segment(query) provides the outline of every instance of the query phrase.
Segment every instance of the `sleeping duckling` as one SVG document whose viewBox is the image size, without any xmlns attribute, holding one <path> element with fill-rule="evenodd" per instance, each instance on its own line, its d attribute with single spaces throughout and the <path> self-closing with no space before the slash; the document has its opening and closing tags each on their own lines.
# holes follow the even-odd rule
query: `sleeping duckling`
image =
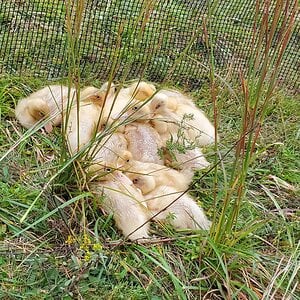
<svg viewBox="0 0 300 300">
<path fill-rule="evenodd" d="M 164 96 L 162 97 L 166 97 L 171 100 L 170 101 L 169 105 L 171 105 L 170 109 L 174 109 L 174 105 L 175 107 L 179 104 L 184 104 L 192 106 L 194 108 L 196 108 L 196 106 L 192 99 L 179 91 L 173 89 L 169 89 L 163 88 L 165 89 L 160 89 L 155 95 L 159 97 Z"/>
<path fill-rule="evenodd" d="M 181 103 L 173 98 L 169 98 L 163 94 L 155 94 L 150 104 L 151 109 L 154 115 L 158 115 L 162 116 L 168 120 L 168 131 L 172 134 L 176 130 L 176 126 L 183 129 L 185 133 L 187 138 L 193 141 L 197 142 L 198 146 L 205 146 L 210 144 L 214 142 L 215 136 L 215 129 L 204 113 L 199 109 L 185 103 Z M 159 126 L 154 124 L 155 128 Z"/>
<path fill-rule="evenodd" d="M 117 226 L 122 232 L 125 237 L 131 240 L 140 240 L 149 237 L 149 233 L 148 212 L 144 204 L 144 197 L 137 188 L 135 188 L 130 179 L 120 172 L 115 170 L 112 177 L 106 181 L 93 183 L 92 190 L 95 194 L 101 196 L 104 194 L 105 196 L 101 205 L 105 212 L 113 215 L 115 221 Z"/>
<path fill-rule="evenodd" d="M 206 169 L 210 164 L 206 159 L 203 154 L 201 150 L 199 148 L 196 148 L 192 149 L 188 149 L 183 152 L 179 152 L 178 150 L 174 149 L 171 153 L 166 149 L 164 149 L 164 157 L 166 165 L 173 168 L 178 170 L 182 170 L 181 173 L 186 173 L 186 172 L 190 173 L 190 171 L 194 171 L 193 172 L 197 170 Z"/>
<path fill-rule="evenodd" d="M 154 85 L 143 81 L 137 81 L 133 83 L 129 86 L 129 87 L 121 89 L 119 94 L 121 98 L 122 97 L 125 97 L 134 98 L 140 101 L 143 101 L 149 98 L 155 93 L 156 89 Z"/>
<path fill-rule="evenodd" d="M 137 187 L 141 190 L 143 195 L 149 193 L 152 189 L 161 185 L 174 186 L 180 191 L 185 191 L 189 186 L 192 180 L 193 175 L 192 171 L 188 176 L 177 171 L 164 166 L 152 163 L 146 163 L 138 161 L 131 161 L 128 169 L 127 170 L 126 175 L 132 180 L 136 187 Z"/>
<path fill-rule="evenodd" d="M 209 230 L 211 223 L 207 218 L 201 207 L 199 207 L 191 196 L 186 193 L 183 194 L 177 190 L 174 186 L 162 186 L 157 187 L 147 194 L 145 198 L 147 202 L 147 206 L 156 221 L 167 221 L 177 229 L 200 229 Z"/>
<path fill-rule="evenodd" d="M 92 87 L 88 87 L 83 89 L 81 94 L 83 97 L 82 101 L 80 101 L 80 105 L 77 109 L 77 106 L 72 107 L 66 120 L 66 131 L 68 144 L 71 154 L 78 152 L 82 147 L 92 140 L 92 139 L 96 134 L 101 120 L 99 120 L 102 111 L 102 107 L 104 99 L 106 92 L 96 88 Z"/>
<path fill-rule="evenodd" d="M 118 132 L 116 132 L 104 137 L 100 142 L 92 146 L 87 154 L 87 161 L 90 157 L 90 165 L 87 169 L 87 173 L 95 173 L 99 175 L 98 178 L 100 180 L 104 180 L 105 178 L 102 179 L 102 174 L 104 169 L 113 165 L 119 169 L 128 164 L 132 157 L 131 153 L 127 149 L 127 142 L 123 134 Z"/>
<path fill-rule="evenodd" d="M 21 99 L 18 103 L 15 109 L 15 113 L 16 117 L 24 128 L 30 128 L 32 127 L 44 118 L 49 117 L 49 122 L 45 124 L 45 129 L 47 132 L 51 132 L 54 126 L 60 125 L 62 120 L 62 112 L 68 100 L 68 95 L 70 95 L 70 100 L 74 99 L 74 90 L 72 87 L 69 91 L 69 88 L 65 86 L 55 85 L 51 85 L 35 92 L 30 95 L 26 98 Z"/>
<path fill-rule="evenodd" d="M 152 85 L 145 82 L 135 82 L 127 88 L 121 88 L 118 93 L 115 93 L 114 97 L 111 97 L 111 100 L 106 102 L 104 108 L 104 115 L 107 120 L 107 122 L 110 126 L 113 123 L 121 123 L 129 117 L 135 118 L 136 119 L 142 117 L 149 118 L 150 110 L 149 106 L 145 105 L 143 101 L 152 96 L 155 92 L 155 87 Z M 118 130 L 122 132 L 125 129 L 121 125 L 119 129 L 116 125 Z M 142 101 L 142 104 L 139 103 Z"/>
</svg>

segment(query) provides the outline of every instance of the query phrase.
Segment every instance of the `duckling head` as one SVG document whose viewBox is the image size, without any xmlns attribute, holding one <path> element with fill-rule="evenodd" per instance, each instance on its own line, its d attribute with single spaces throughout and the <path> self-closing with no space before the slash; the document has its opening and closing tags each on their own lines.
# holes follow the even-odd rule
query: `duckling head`
<svg viewBox="0 0 300 300">
<path fill-rule="evenodd" d="M 154 177 L 150 175 L 138 173 L 128 172 L 127 173 L 126 175 L 130 178 L 132 182 L 136 187 L 140 189 L 143 195 L 147 194 L 154 190 L 156 187 L 156 183 Z"/>
<path fill-rule="evenodd" d="M 128 170 L 131 166 L 133 162 L 133 157 L 131 152 L 126 150 L 118 157 L 116 164 L 118 168 L 119 169 L 123 171 L 126 170 Z"/>
<path fill-rule="evenodd" d="M 97 88 L 90 86 L 92 87 L 87 87 L 82 90 L 80 96 L 81 101 L 95 104 L 100 106 L 104 106 L 103 105 L 105 99 L 106 91 L 103 91 Z"/>
<path fill-rule="evenodd" d="M 89 166 L 86 170 L 90 177 L 91 175 L 92 180 L 96 179 L 99 181 L 103 181 L 111 179 L 114 177 L 114 173 L 116 172 L 117 168 L 114 164 L 107 164 L 103 162 L 101 163 L 95 163 Z"/>
<path fill-rule="evenodd" d="M 159 134 L 163 134 L 168 132 L 168 123 L 167 123 L 165 118 L 162 117 L 164 116 L 159 115 L 155 115 L 155 116 L 150 122 L 153 127 Z"/>
<path fill-rule="evenodd" d="M 28 100 L 27 105 L 27 110 L 30 116 L 37 122 L 46 117 L 50 114 L 50 109 L 48 104 L 43 100 L 39 98 L 32 98 Z"/>
<path fill-rule="evenodd" d="M 149 98 L 155 93 L 156 89 L 154 85 L 142 81 L 140 82 L 136 82 L 129 86 L 130 92 L 134 98 L 140 101 L 143 101 Z"/>
<path fill-rule="evenodd" d="M 165 115 L 169 113 L 167 112 L 174 111 L 175 111 L 177 107 L 177 104 L 175 100 L 171 98 L 170 98 L 165 95 L 161 93 L 157 93 L 152 99 L 150 103 L 150 107 L 151 111 L 155 114 L 161 114 Z"/>
<path fill-rule="evenodd" d="M 29 98 L 31 99 L 27 99 L 21 103 L 16 107 L 16 117 L 25 128 L 30 128 L 32 127 L 41 120 L 47 117 L 50 113 L 50 109 L 48 105 L 45 101 L 40 98 Z"/>
<path fill-rule="evenodd" d="M 125 121 L 126 120 L 129 118 L 131 119 L 129 120 L 140 122 L 146 122 L 150 120 L 153 114 L 151 113 L 150 106 L 148 103 L 134 103 L 120 118 L 120 119 Z"/>
<path fill-rule="evenodd" d="M 106 82 L 100 87 L 100 91 L 103 91 L 107 93 L 107 97 L 111 97 L 114 96 L 114 95 L 116 91 L 116 85 L 112 82 L 106 81 L 108 82 Z"/>
</svg>

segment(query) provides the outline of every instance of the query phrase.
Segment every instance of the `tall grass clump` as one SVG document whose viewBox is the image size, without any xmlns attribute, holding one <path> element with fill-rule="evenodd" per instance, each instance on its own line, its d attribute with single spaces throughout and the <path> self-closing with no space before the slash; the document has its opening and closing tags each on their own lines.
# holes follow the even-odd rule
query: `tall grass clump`
<svg viewBox="0 0 300 300">
<path fill-rule="evenodd" d="M 273 290 L 273 298 L 281 288 L 285 287 L 285 295 L 292 296 L 295 289 L 295 276 L 293 276 L 293 287 L 286 281 L 275 278 L 267 278 L 273 280 L 274 286 L 268 286 L 268 293 L 256 282 L 249 281 L 247 269 L 251 263 L 259 266 L 263 258 L 255 248 L 255 236 L 258 229 L 265 225 L 266 220 L 252 219 L 248 223 L 241 222 L 241 211 L 247 200 L 248 184 L 247 180 L 249 171 L 257 156 L 257 145 L 269 105 L 272 103 L 283 56 L 292 33 L 298 8 L 297 1 L 279 1 L 273 3 L 256 1 L 256 12 L 253 30 L 254 32 L 252 43 L 250 63 L 246 74 L 241 69 L 239 78 L 241 95 L 240 102 L 242 111 L 239 137 L 234 146 L 235 153 L 230 170 L 223 169 L 224 176 L 228 176 L 228 181 L 224 181 L 223 190 L 214 193 L 215 207 L 221 207 L 221 213 L 214 217 L 214 227 L 208 241 L 208 245 L 204 251 L 204 257 L 209 267 L 215 269 L 215 275 L 218 286 L 229 299 L 246 296 L 255 299 L 268 299 Z M 210 85 L 211 97 L 214 109 L 215 120 L 217 120 L 218 113 L 223 114 L 217 110 L 216 78 L 214 74 L 214 59 L 211 55 L 210 64 Z M 291 237 L 291 233 L 287 230 L 291 249 L 297 249 L 298 249 L 297 241 Z M 292 274 L 295 270 L 295 264 L 291 264 L 280 278 L 285 277 L 287 273 Z M 217 176 L 218 172 L 216 167 L 214 190 L 219 188 Z M 293 250 L 288 262 L 296 254 Z M 207 35 L 206 42 L 212 44 Z M 212 265 L 213 258 L 215 261 Z"/>
</svg>

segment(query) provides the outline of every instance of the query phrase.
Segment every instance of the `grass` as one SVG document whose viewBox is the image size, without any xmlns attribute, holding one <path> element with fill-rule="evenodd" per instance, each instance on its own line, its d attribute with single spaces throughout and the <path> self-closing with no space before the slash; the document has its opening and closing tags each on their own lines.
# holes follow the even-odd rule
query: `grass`
<svg viewBox="0 0 300 300">
<path fill-rule="evenodd" d="M 264 78 L 264 72 L 253 69 L 247 81 L 241 76 L 240 82 L 230 77 L 223 78 L 213 72 L 215 68 L 214 49 L 208 52 L 211 63 L 208 68 L 210 82 L 193 91 L 193 95 L 199 107 L 206 111 L 211 119 L 215 118 L 219 128 L 220 140 L 218 147 L 205 149 L 209 161 L 213 162 L 222 157 L 222 164 L 207 174 L 200 172 L 196 174 L 190 191 L 215 223 L 209 235 L 202 232 L 175 232 L 171 227 L 152 224 L 152 232 L 157 238 L 147 245 L 141 245 L 122 241 L 111 216 L 104 216 L 99 208 L 100 199 L 95 198 L 86 190 L 78 172 L 64 150 L 64 142 L 57 127 L 51 135 L 46 135 L 39 131 L 27 134 L 14 118 L 13 108 L 19 99 L 34 90 L 54 82 L 23 77 L 2 76 L 0 80 L 0 194 L 0 299 L 125 299 L 299 299 L 300 237 L 299 135 L 300 107 L 299 97 L 290 95 L 272 83 L 272 66 L 276 65 L 281 49 L 273 55 L 266 48 L 268 76 Z M 76 32 L 73 37 L 69 27 L 68 71 L 70 76 L 64 83 L 75 82 L 78 86 L 92 83 L 99 86 L 102 80 L 83 79 L 78 68 L 80 59 Z M 129 78 L 133 58 L 139 49 L 140 36 L 136 36 L 137 47 L 130 52 L 129 63 L 123 71 Z M 119 66 L 118 61 L 114 61 L 116 68 L 111 70 L 112 78 Z M 127 54 L 126 48 L 119 48 L 121 56 Z M 207 37 L 206 49 L 214 46 Z M 177 84 L 176 73 L 171 77 Z M 211 30 L 212 25 L 208 22 L 207 27 Z"/>
<path fill-rule="evenodd" d="M 298 111 L 299 101 L 279 90 L 273 99 L 255 152 L 256 159 L 250 168 L 247 177 L 245 198 L 242 203 L 235 233 L 239 240 L 231 246 L 219 243 L 198 233 L 176 233 L 170 228 L 152 227 L 153 233 L 163 238 L 157 244 L 145 246 L 127 243 L 119 247 L 113 242 L 120 238 L 111 218 L 104 217 L 91 198 L 76 191 L 76 183 L 67 172 L 53 182 L 37 201 L 23 225 L 20 219 L 59 166 L 58 158 L 51 159 L 53 153 L 59 157 L 60 149 L 59 129 L 49 137 L 37 132 L 18 146 L 1 164 L 1 203 L 0 216 L 1 258 L 0 262 L 1 296 L 7 299 L 29 298 L 42 299 L 49 297 L 69 299 L 78 297 L 109 298 L 151 299 L 168 298 L 193 299 L 210 295 L 216 299 L 228 297 L 227 283 L 233 288 L 232 299 L 245 296 L 251 299 L 259 299 L 265 294 L 264 299 L 269 299 L 275 292 L 275 299 L 281 299 L 285 292 L 291 291 L 299 279 L 297 271 L 299 260 L 299 151 L 297 136 L 300 115 L 290 114 Z M 1 80 L 2 92 L 1 103 L 1 154 L 5 153 L 19 138 L 24 131 L 13 117 L 12 108 L 19 97 L 46 83 L 42 81 L 34 83 L 30 80 L 7 77 Z M 219 95 L 222 100 L 220 126 L 221 142 L 220 153 L 225 153 L 236 139 L 240 126 L 239 103 L 225 90 Z M 201 172 L 195 176 L 192 192 L 201 203 L 211 219 L 215 213 L 213 205 L 213 173 L 209 174 L 200 180 Z M 195 93 L 200 106 L 212 115 L 212 108 L 207 99 L 208 87 L 204 87 Z M 218 198 L 222 198 L 226 185 L 223 170 L 218 170 Z M 226 172 L 230 171 L 233 154 L 232 150 L 224 160 Z M 54 210 L 68 200 L 75 201 L 67 207 Z M 22 234 L 18 234 L 22 229 L 38 221 L 38 223 Z M 216 212 L 220 213 L 223 204 L 220 200 Z M 88 224 L 81 224 L 84 219 L 88 220 Z M 71 215 L 76 207 L 77 215 Z M 297 299 L 295 289 L 293 299 Z"/>
</svg>

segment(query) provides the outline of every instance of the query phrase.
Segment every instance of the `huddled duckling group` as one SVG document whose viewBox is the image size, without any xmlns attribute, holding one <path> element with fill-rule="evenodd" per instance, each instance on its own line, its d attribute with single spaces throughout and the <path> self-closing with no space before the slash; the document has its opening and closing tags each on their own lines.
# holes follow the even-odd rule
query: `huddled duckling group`
<svg viewBox="0 0 300 300">
<path fill-rule="evenodd" d="M 91 178 L 90 190 L 97 196 L 103 198 L 102 207 L 106 212 L 113 214 L 116 224 L 126 238 L 137 240 L 149 238 L 149 219 L 160 222 L 168 222 L 178 229 L 209 229 L 211 224 L 201 209 L 187 192 L 195 170 L 207 168 L 209 164 L 200 149 L 214 142 L 216 136 L 214 127 L 203 112 L 196 106 L 191 98 L 176 90 L 166 89 L 157 90 L 153 84 L 141 81 L 137 81 L 125 88 L 118 88 L 112 83 L 104 83 L 101 88 L 87 87 L 78 93 L 75 89 L 57 85 L 51 85 L 42 89 L 19 101 L 15 109 L 16 117 L 24 127 L 30 128 L 42 121 L 46 131 L 50 132 L 53 126 L 60 125 L 63 121 L 64 131 L 70 154 L 73 155 L 79 153 L 78 158 L 84 162 L 86 172 Z M 170 143 L 177 143 L 183 147 L 170 147 Z"/>
</svg>

